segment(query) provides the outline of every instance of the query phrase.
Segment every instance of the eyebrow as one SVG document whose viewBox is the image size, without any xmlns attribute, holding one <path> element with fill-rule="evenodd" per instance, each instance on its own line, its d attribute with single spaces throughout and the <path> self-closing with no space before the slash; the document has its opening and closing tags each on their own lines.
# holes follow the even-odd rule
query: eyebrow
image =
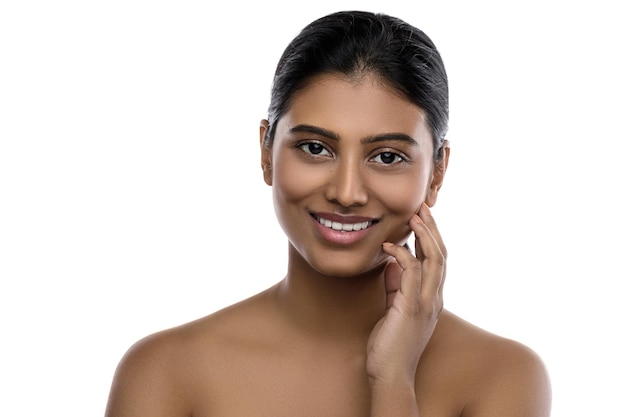
<svg viewBox="0 0 626 417">
<path fill-rule="evenodd" d="M 399 141 L 407 143 L 411 145 L 417 146 L 418 142 L 412 137 L 403 133 L 388 133 L 364 137 L 360 142 L 364 144 L 368 144 L 385 141 Z M 302 124 L 290 128 L 290 132 L 294 133 L 303 132 L 316 134 L 335 141 L 339 141 L 339 135 L 332 131 L 315 126 Z"/>
</svg>

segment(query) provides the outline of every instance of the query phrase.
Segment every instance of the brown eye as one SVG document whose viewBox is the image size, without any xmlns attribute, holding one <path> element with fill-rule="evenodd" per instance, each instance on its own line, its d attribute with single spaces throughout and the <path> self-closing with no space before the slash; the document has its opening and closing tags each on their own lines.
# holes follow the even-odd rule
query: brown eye
<svg viewBox="0 0 626 417">
<path fill-rule="evenodd" d="M 309 152 L 313 154 L 319 154 L 325 149 L 319 144 L 315 143 L 311 143 L 307 145 L 306 145 L 308 149 Z"/>
<path fill-rule="evenodd" d="M 297 147 L 301 149 L 306 153 L 311 155 L 315 155 L 326 156 L 331 154 L 322 144 L 315 142 L 307 142 L 298 145 Z"/>
<path fill-rule="evenodd" d="M 407 160 L 397 153 L 386 151 L 388 152 L 382 152 L 376 155 L 373 159 L 373 161 L 387 165 L 393 164 L 406 161 Z"/>
</svg>

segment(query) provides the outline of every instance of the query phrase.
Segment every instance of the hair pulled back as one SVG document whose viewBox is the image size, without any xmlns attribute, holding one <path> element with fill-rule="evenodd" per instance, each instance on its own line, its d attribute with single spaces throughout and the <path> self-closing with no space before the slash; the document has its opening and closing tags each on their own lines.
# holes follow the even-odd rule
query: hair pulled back
<svg viewBox="0 0 626 417">
<path fill-rule="evenodd" d="M 279 120 L 289 108 L 291 98 L 299 90 L 305 87 L 310 79 L 316 75 L 328 73 L 341 73 L 353 78 L 372 73 L 380 77 L 426 113 L 426 119 L 433 141 L 435 159 L 439 158 L 447 130 L 449 113 L 448 82 L 442 58 L 431 39 L 422 31 L 397 18 L 388 15 L 359 11 L 342 11 L 317 19 L 305 27 L 286 48 L 278 63 L 274 76 L 268 113 L 269 128 L 264 140 L 266 146 L 271 146 Z"/>
</svg>

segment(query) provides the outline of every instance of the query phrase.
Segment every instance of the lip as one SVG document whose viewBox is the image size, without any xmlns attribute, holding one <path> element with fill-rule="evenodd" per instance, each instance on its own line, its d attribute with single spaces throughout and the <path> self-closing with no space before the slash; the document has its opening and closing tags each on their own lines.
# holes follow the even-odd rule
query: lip
<svg viewBox="0 0 626 417">
<path fill-rule="evenodd" d="M 334 244 L 343 246 L 352 244 L 364 238 L 378 222 L 377 218 L 349 215 L 351 216 L 342 215 L 334 213 L 310 213 L 314 224 L 320 236 L 327 241 Z"/>
</svg>

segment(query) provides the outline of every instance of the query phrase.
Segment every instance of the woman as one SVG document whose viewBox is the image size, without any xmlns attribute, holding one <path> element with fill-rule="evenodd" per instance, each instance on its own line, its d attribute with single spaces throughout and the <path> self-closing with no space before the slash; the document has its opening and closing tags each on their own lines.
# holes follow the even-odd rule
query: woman
<svg viewBox="0 0 626 417">
<path fill-rule="evenodd" d="M 310 23 L 287 47 L 276 69 L 268 118 L 260 123 L 261 163 L 266 184 L 272 186 L 276 215 L 290 243 L 287 275 L 274 286 L 253 297 L 194 322 L 147 337 L 128 350 L 115 375 L 106 416 L 419 416 L 548 416 L 550 407 L 550 386 L 545 368 L 535 353 L 523 345 L 483 331 L 444 310 L 442 294 L 446 268 L 446 250 L 429 208 L 435 204 L 446 170 L 450 149 L 445 137 L 448 115 L 447 79 L 442 60 L 430 39 L 423 32 L 393 17 L 362 12 L 340 12 Z M 406 244 L 411 235 L 416 239 L 413 252 Z"/>
</svg>

